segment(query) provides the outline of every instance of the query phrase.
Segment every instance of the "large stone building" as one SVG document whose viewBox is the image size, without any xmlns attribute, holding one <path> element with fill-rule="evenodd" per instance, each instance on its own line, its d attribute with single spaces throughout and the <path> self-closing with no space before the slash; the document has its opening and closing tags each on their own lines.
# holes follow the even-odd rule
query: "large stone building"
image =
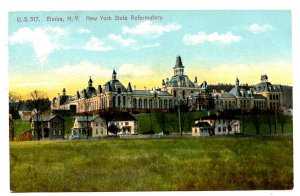
<svg viewBox="0 0 300 196">
<path fill-rule="evenodd" d="M 201 89 L 198 85 L 197 82 L 197 78 L 196 76 L 194 82 L 191 81 L 188 76 L 184 74 L 184 67 L 180 56 L 177 56 L 175 66 L 173 67 L 174 73 L 174 74 L 169 81 L 169 78 L 166 78 L 166 82 L 163 78 L 162 83 L 162 90 L 166 91 L 171 94 L 174 98 L 176 104 L 180 103 L 179 102 L 179 101 L 184 102 L 188 102 L 189 98 L 191 98 L 195 92 L 200 93 Z"/>
<path fill-rule="evenodd" d="M 238 109 L 248 111 L 253 108 L 257 108 L 264 110 L 282 109 L 282 90 L 280 85 L 272 85 L 265 74 L 261 76 L 261 83 L 257 84 L 254 88 L 241 88 L 238 77 L 236 78 L 235 85 L 229 92 L 222 91 L 218 92 L 210 88 L 206 81 L 199 85 L 196 76 L 193 83 L 184 72 L 184 68 L 181 57 L 177 55 L 175 65 L 173 68 L 174 74 L 171 79 L 167 78 L 162 80 L 162 87 L 149 90 L 140 90 L 132 89 L 130 81 L 126 87 L 118 80 L 117 73 L 113 69 L 112 78 L 102 86 L 98 85 L 97 90 L 93 85 L 93 80 L 89 78 L 87 87 L 81 91 L 77 91 L 75 96 L 66 95 L 66 91 L 64 88 L 62 94 L 52 99 L 52 110 L 73 110 L 77 113 L 96 113 L 112 109 L 131 112 L 136 111 L 142 112 L 157 111 L 167 111 L 174 108 L 180 104 L 184 104 L 188 105 L 190 110 L 233 110 Z"/>
<path fill-rule="evenodd" d="M 281 85 L 272 85 L 269 81 L 268 83 L 268 79 L 267 75 L 262 75 L 261 78 L 261 83 L 260 83 L 255 86 L 255 90 L 257 95 L 262 95 L 266 100 L 265 105 L 266 103 L 266 108 L 270 110 L 279 109 L 283 109 L 282 106 L 283 106 L 282 101 L 283 96 L 281 95 L 283 94 L 282 90 Z M 258 104 L 254 105 L 255 106 Z"/>
<path fill-rule="evenodd" d="M 64 88 L 63 94 L 56 97 L 52 100 L 52 104 L 51 106 L 52 110 L 67 110 L 71 108 L 76 108 L 76 113 L 92 112 L 96 112 L 103 111 L 109 109 L 114 109 L 132 111 L 163 110 L 167 110 L 174 107 L 174 99 L 172 95 L 166 91 L 162 91 L 161 89 L 141 90 L 133 90 L 129 81 L 127 88 L 117 79 L 117 74 L 114 69 L 112 75 L 112 79 L 104 84 L 104 86 L 99 85 L 97 91 L 93 86 L 93 82 L 91 77 L 88 82 L 88 86 L 80 92 L 78 90 L 75 96 L 67 96 Z"/>
</svg>

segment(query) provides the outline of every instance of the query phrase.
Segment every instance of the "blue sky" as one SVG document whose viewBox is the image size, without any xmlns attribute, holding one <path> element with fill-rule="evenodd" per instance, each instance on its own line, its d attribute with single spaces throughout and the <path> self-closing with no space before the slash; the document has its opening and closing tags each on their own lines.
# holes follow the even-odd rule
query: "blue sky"
<svg viewBox="0 0 300 196">
<path fill-rule="evenodd" d="M 196 75 L 199 81 L 205 80 L 209 83 L 233 83 L 237 75 L 242 83 L 253 84 L 259 82 L 260 74 L 268 74 L 271 83 L 292 84 L 291 41 L 291 11 L 275 11 L 102 11 L 60 12 L 10 12 L 9 17 L 9 88 L 22 94 L 38 88 L 48 91 L 49 96 L 57 93 L 64 87 L 70 90 L 70 94 L 75 94 L 76 90 L 84 88 L 90 74 L 94 79 L 95 85 L 102 84 L 109 80 L 113 68 L 117 71 L 120 80 L 126 82 L 130 81 L 139 88 L 157 86 L 161 85 L 161 79 L 172 76 L 176 56 L 181 55 L 187 73 L 192 80 Z M 130 20 L 130 15 L 152 16 L 162 16 L 163 20 L 142 20 L 134 21 Z M 16 22 L 17 17 L 22 17 L 39 16 L 40 22 Z M 64 18 L 65 22 L 46 22 L 47 16 Z M 66 20 L 67 16 L 79 16 L 80 22 L 70 22 Z M 101 21 L 99 16 L 111 16 L 112 21 Z M 128 17 L 128 20 L 114 20 L 115 15 Z M 97 21 L 86 21 L 86 16 L 97 17 Z"/>
</svg>

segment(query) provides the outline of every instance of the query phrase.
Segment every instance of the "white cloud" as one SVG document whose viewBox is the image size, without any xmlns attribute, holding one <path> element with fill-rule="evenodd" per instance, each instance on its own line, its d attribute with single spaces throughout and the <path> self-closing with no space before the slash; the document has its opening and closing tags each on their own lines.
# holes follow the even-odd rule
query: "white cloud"
<svg viewBox="0 0 300 196">
<path fill-rule="evenodd" d="M 157 42 L 153 44 L 146 44 L 141 46 L 141 48 L 149 48 L 160 47 L 161 44 Z"/>
<path fill-rule="evenodd" d="M 84 47 L 84 49 L 92 51 L 109 51 L 115 49 L 111 46 L 105 46 L 103 41 L 95 37 L 91 37 L 87 44 Z"/>
<path fill-rule="evenodd" d="M 47 59 L 47 58 L 52 51 L 59 49 L 62 47 L 59 43 L 60 38 L 61 38 L 67 34 L 65 30 L 59 27 L 52 27 L 38 28 L 32 29 L 28 27 L 23 27 L 18 30 L 18 31 L 13 33 L 9 38 L 10 45 L 11 44 L 31 44 L 35 52 L 36 56 L 40 63 L 41 64 L 43 65 Z"/>
<path fill-rule="evenodd" d="M 183 42 L 187 45 L 195 45 L 200 44 L 204 42 L 212 42 L 212 43 L 216 42 L 220 42 L 226 44 L 228 44 L 232 42 L 238 42 L 242 40 L 242 37 L 239 35 L 234 35 L 230 32 L 228 32 L 224 34 L 219 34 L 218 32 L 210 33 L 212 34 L 207 34 L 203 32 L 199 32 L 199 33 L 194 35 L 188 34 L 184 35 L 183 40 Z"/>
<path fill-rule="evenodd" d="M 267 24 L 260 25 L 255 23 L 253 24 L 252 24 L 246 27 L 246 28 L 254 34 L 266 32 L 274 29 L 271 25 Z"/>
<path fill-rule="evenodd" d="M 125 39 L 120 35 L 110 34 L 109 33 L 108 38 L 111 40 L 116 42 L 120 44 L 124 47 L 130 46 L 131 45 L 137 42 L 135 40 L 130 38 L 126 39 Z"/>
<path fill-rule="evenodd" d="M 83 28 L 82 28 L 77 31 L 80 33 L 89 33 L 87 34 L 91 33 L 91 31 L 87 29 Z"/>
<path fill-rule="evenodd" d="M 117 72 L 121 75 L 129 76 L 133 76 L 137 77 L 142 76 L 149 76 L 153 75 L 153 71 L 151 67 L 152 66 L 147 65 L 143 65 L 127 64 L 122 64 L 119 68 Z"/>
<path fill-rule="evenodd" d="M 122 29 L 122 33 L 125 34 L 132 34 L 136 35 L 141 34 L 145 35 L 146 34 L 157 36 L 161 35 L 168 32 L 179 30 L 181 27 L 181 25 L 174 23 L 172 23 L 164 25 L 153 24 L 151 21 L 146 21 L 140 23 L 136 26 L 132 28 L 125 26 Z"/>
<path fill-rule="evenodd" d="M 132 47 L 133 50 L 140 50 L 142 48 L 151 48 L 160 47 L 161 45 L 161 44 L 157 42 L 152 44 L 147 44 L 139 46 Z"/>
</svg>

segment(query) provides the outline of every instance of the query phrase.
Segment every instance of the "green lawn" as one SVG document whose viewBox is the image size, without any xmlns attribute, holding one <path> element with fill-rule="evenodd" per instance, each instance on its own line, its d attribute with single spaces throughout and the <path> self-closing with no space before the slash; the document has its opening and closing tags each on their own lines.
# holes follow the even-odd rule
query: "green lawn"
<svg viewBox="0 0 300 196">
<path fill-rule="evenodd" d="M 291 135 L 284 137 L 227 137 L 163 139 L 123 139 L 91 141 L 33 142 L 10 142 L 10 154 L 11 190 L 15 192 L 27 192 L 94 191 L 151 191 L 204 190 L 236 190 L 265 189 L 269 190 L 280 189 L 293 189 L 293 143 Z"/>
<path fill-rule="evenodd" d="M 18 119 L 16 120 L 14 120 L 14 131 L 15 137 L 20 135 L 25 132 L 31 129 L 31 125 L 29 121 L 25 121 Z"/>
</svg>

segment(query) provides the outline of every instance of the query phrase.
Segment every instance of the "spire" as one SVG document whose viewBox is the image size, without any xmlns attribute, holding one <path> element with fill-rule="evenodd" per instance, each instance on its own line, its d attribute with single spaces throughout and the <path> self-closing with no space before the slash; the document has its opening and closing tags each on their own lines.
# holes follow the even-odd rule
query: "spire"
<svg viewBox="0 0 300 196">
<path fill-rule="evenodd" d="M 194 84 L 195 83 L 196 85 L 197 81 L 197 76 L 195 76 Z"/>
<path fill-rule="evenodd" d="M 98 94 L 101 94 L 102 93 L 102 89 L 101 85 L 98 85 Z"/>
<path fill-rule="evenodd" d="M 116 76 L 117 74 L 114 69 L 112 75 L 112 80 L 116 80 Z"/>
<path fill-rule="evenodd" d="M 130 81 L 128 84 L 127 91 L 128 92 L 132 92 L 132 89 Z"/>
<path fill-rule="evenodd" d="M 64 97 L 66 95 L 66 91 L 64 87 L 62 92 L 63 94 Z"/>
<path fill-rule="evenodd" d="M 236 81 L 235 81 L 237 89 L 239 86 L 239 80 L 237 76 L 236 78 Z"/>
<path fill-rule="evenodd" d="M 174 72 L 174 76 L 179 75 L 184 75 L 184 67 L 182 63 L 181 57 L 179 56 L 177 56 L 176 61 L 176 63 L 174 67 L 173 68 Z"/>
<path fill-rule="evenodd" d="M 78 100 L 80 97 L 79 91 L 78 90 L 76 95 L 77 97 Z"/>
<path fill-rule="evenodd" d="M 166 85 L 164 79 L 162 81 L 162 85 L 165 86 Z"/>
<path fill-rule="evenodd" d="M 90 78 L 88 82 L 88 87 L 92 87 L 93 85 L 92 86 L 93 82 L 91 78 L 91 75 Z"/>
<path fill-rule="evenodd" d="M 184 67 L 182 63 L 181 57 L 179 56 L 177 56 L 176 59 L 176 63 L 174 68 L 172 69 L 179 68 L 184 68 Z"/>
<path fill-rule="evenodd" d="M 87 98 L 87 93 L 85 88 L 83 91 L 83 98 Z"/>
</svg>

